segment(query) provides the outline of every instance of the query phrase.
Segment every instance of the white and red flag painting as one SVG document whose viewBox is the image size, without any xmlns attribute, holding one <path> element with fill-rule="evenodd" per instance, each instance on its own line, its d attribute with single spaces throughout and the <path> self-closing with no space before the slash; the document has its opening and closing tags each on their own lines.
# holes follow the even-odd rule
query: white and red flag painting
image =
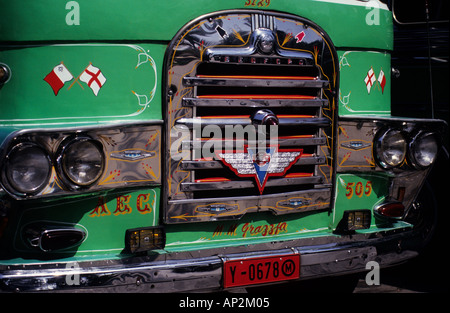
<svg viewBox="0 0 450 313">
<path fill-rule="evenodd" d="M 381 87 L 382 91 L 383 94 L 384 92 L 384 88 L 386 84 L 386 78 L 384 73 L 382 69 L 381 69 L 379 74 L 378 77 L 378 81 Z"/>
<path fill-rule="evenodd" d="M 87 68 L 80 74 L 79 79 L 90 87 L 95 95 L 96 96 L 97 96 L 99 91 L 106 81 L 106 79 L 99 68 L 95 67 L 91 64 L 89 64 Z"/>
<path fill-rule="evenodd" d="M 51 87 L 52 88 L 55 95 L 56 96 L 61 88 L 63 87 L 65 83 L 73 79 L 73 76 L 65 66 L 64 64 L 60 63 L 52 69 L 52 70 L 44 79 Z"/>
</svg>

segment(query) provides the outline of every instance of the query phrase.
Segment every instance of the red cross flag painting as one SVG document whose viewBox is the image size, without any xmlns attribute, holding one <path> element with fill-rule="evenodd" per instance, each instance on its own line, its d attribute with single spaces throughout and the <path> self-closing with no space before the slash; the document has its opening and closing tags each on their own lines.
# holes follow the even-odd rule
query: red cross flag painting
<svg viewBox="0 0 450 313">
<path fill-rule="evenodd" d="M 368 93 L 370 94 L 371 89 L 373 85 L 377 80 L 377 79 L 374 72 L 372 67 L 371 67 L 366 76 L 364 80 L 365 83 L 367 88 Z"/>
<path fill-rule="evenodd" d="M 65 66 L 63 63 L 60 63 L 52 69 L 52 70 L 44 79 L 51 87 L 55 95 L 56 96 L 61 88 L 63 87 L 66 82 L 72 80 L 73 76 Z"/>
<path fill-rule="evenodd" d="M 93 93 L 97 96 L 99 91 L 106 81 L 106 79 L 102 73 L 99 68 L 95 67 L 91 64 L 89 64 L 89 66 L 83 71 L 79 77 L 80 80 L 85 83 L 92 89 Z"/>
</svg>

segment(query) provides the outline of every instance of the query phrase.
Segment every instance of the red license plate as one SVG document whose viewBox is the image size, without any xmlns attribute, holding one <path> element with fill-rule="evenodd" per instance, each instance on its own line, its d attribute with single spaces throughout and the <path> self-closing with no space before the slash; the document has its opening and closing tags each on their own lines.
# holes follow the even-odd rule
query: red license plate
<svg viewBox="0 0 450 313">
<path fill-rule="evenodd" d="M 247 259 L 229 260 L 225 261 L 224 266 L 224 288 L 243 286 L 297 279 L 300 277 L 300 254 L 293 254 L 288 255 L 252 258 Z"/>
</svg>

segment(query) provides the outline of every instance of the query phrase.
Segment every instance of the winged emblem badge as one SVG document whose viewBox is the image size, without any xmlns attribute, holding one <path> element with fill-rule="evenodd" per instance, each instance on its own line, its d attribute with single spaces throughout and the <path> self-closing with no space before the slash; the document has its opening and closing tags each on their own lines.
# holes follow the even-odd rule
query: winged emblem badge
<svg viewBox="0 0 450 313">
<path fill-rule="evenodd" d="M 218 158 L 239 177 L 249 177 L 254 178 L 258 187 L 260 194 L 262 194 L 269 177 L 278 176 L 284 176 L 290 167 L 301 157 L 303 150 L 301 149 L 279 149 L 279 146 L 267 146 L 263 149 L 254 147 L 244 146 L 244 151 L 221 152 L 217 154 Z"/>
</svg>

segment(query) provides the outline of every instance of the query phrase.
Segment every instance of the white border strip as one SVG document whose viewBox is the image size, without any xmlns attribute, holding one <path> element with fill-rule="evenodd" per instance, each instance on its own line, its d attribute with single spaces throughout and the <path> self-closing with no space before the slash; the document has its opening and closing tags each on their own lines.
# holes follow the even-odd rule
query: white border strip
<svg viewBox="0 0 450 313">
<path fill-rule="evenodd" d="M 330 3 L 348 5 L 361 6 L 369 8 L 377 8 L 390 11 L 387 5 L 378 0 L 313 0 L 315 1 L 322 2 L 326 2 Z"/>
</svg>

